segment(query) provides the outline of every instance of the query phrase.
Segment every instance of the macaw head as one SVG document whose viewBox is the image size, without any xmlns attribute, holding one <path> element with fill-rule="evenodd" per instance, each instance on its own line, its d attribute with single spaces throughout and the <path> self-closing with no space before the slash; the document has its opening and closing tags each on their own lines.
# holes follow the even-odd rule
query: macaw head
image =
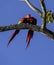
<svg viewBox="0 0 54 65">
<path fill-rule="evenodd" d="M 24 17 L 26 18 L 30 18 L 31 16 L 31 14 L 28 14 Z"/>
</svg>

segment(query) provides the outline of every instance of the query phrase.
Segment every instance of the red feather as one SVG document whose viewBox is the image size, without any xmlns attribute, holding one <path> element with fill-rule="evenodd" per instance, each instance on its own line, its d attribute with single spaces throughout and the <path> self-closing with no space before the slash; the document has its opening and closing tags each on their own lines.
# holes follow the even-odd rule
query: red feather
<svg viewBox="0 0 54 65">
<path fill-rule="evenodd" d="M 11 44 L 10 43 L 13 39 L 19 32 L 19 30 L 15 30 L 15 31 L 11 37 L 7 45 Z"/>
<path fill-rule="evenodd" d="M 31 38 L 33 37 L 34 31 L 30 30 L 28 32 L 27 38 L 26 42 L 27 40 L 27 44 L 26 48 L 29 46 Z"/>
</svg>

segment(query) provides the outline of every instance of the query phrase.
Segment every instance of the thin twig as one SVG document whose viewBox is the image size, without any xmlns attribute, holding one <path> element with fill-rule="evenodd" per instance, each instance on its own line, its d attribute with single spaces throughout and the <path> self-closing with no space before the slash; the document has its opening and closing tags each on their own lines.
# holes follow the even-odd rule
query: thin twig
<svg viewBox="0 0 54 65">
<path fill-rule="evenodd" d="M 38 8 L 31 4 L 32 3 L 28 0 L 19 0 L 22 1 L 26 2 L 29 7 L 34 11 L 38 13 L 41 17 L 42 15 L 42 13 Z"/>
<path fill-rule="evenodd" d="M 42 17 L 42 23 L 41 27 L 43 30 L 46 26 L 46 7 L 44 1 L 45 0 L 40 0 L 40 2 L 42 10 L 42 15 L 43 19 Z"/>
</svg>

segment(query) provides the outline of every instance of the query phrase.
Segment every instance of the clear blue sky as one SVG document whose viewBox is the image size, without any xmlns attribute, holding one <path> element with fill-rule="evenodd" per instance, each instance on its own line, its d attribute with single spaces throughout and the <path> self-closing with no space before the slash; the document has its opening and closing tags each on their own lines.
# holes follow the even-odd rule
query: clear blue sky
<svg viewBox="0 0 54 65">
<path fill-rule="evenodd" d="M 50 39 L 44 35 L 40 33 L 36 32 L 35 33 L 32 40 L 31 39 L 30 45 L 28 49 L 25 49 L 26 45 L 26 38 L 27 30 L 21 30 L 21 33 L 20 31 L 19 36 L 18 34 L 10 44 L 8 48 L 7 46 L 7 43 L 9 39 L 14 31 L 12 30 L 13 31 L 1 32 L 0 35 L 0 65 L 54 65 L 54 41 Z M 29 13 L 36 18 L 37 18 L 38 22 L 38 26 L 39 25 L 41 24 L 41 20 L 40 16 L 29 8 L 25 2 L 21 2 L 18 0 L 0 0 L 0 24 L 1 26 L 13 24 L 16 24 L 18 21 L 19 20 L 27 14 Z M 54 0 L 45 0 L 45 5 L 46 3 L 47 10 L 52 10 L 54 13 Z M 33 4 L 34 5 L 40 9 L 41 11 L 41 9 L 40 5 L 39 0 L 34 1 L 36 0 L 31 0 L 31 1 Z M 54 23 L 52 24 L 47 24 L 47 27 L 52 30 L 54 31 Z"/>
</svg>

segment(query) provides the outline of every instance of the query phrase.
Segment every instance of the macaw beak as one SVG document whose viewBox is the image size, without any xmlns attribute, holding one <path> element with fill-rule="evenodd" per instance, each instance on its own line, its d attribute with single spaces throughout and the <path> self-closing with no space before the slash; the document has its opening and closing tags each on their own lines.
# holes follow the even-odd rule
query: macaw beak
<svg viewBox="0 0 54 65">
<path fill-rule="evenodd" d="M 21 24 L 22 22 L 23 21 L 19 21 L 18 24 Z"/>
</svg>

